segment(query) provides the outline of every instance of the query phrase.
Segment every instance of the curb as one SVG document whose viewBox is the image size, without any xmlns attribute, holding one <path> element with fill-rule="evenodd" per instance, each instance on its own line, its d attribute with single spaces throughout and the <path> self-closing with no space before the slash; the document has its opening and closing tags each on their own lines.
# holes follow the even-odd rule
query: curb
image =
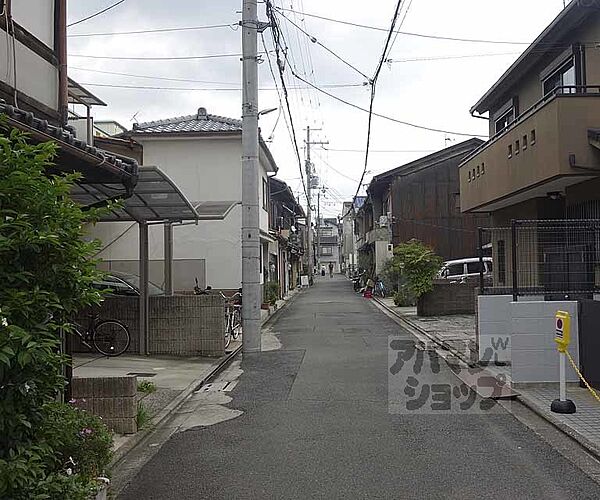
<svg viewBox="0 0 600 500">
<path fill-rule="evenodd" d="M 223 371 L 236 356 L 241 353 L 243 345 L 241 344 L 233 351 L 228 354 L 212 367 L 208 373 L 193 381 L 178 395 L 166 406 L 155 415 L 150 421 L 147 427 L 136 433 L 125 443 L 114 452 L 111 467 L 114 467 L 121 461 L 142 441 L 152 432 L 159 428 L 163 422 L 167 420 L 174 411 L 185 402 L 189 396 L 204 385 L 208 383 L 212 380 L 222 371 Z M 285 310 L 296 298 L 302 292 L 300 290 L 284 302 L 284 304 L 267 317 L 261 324 L 262 327 L 267 324 L 277 317 L 281 310 Z"/>
<path fill-rule="evenodd" d="M 242 344 L 233 351 L 227 355 L 211 368 L 209 372 L 201 377 L 193 381 L 178 395 L 166 406 L 155 415 L 150 421 L 148 426 L 135 434 L 125 443 L 114 452 L 110 467 L 114 467 L 122 460 L 146 437 L 152 432 L 156 430 L 190 395 L 201 387 L 206 383 L 215 378 L 242 350 Z"/>
<path fill-rule="evenodd" d="M 544 412 L 526 396 L 521 393 L 517 398 L 518 401 L 537 415 L 545 420 L 584 448 L 596 459 L 600 460 L 600 447 L 586 438 L 584 435 L 576 431 L 556 418 L 552 415 Z"/>
<path fill-rule="evenodd" d="M 478 365 L 471 360 L 466 358 L 462 352 L 458 351 L 443 341 L 439 339 L 422 329 L 404 316 L 395 311 L 377 297 L 373 297 L 372 300 L 374 301 L 391 314 L 395 316 L 410 333 L 414 335 L 416 331 L 417 336 L 423 336 L 430 340 L 462 361 L 466 363 L 470 367 L 474 367 Z"/>
<path fill-rule="evenodd" d="M 546 421 L 581 446 L 596 459 L 600 460 L 600 447 L 588 439 L 582 434 L 560 421 L 552 415 L 540 410 L 540 408 L 521 392 L 515 399 L 521 404 Z M 398 319 L 410 332 L 416 331 L 418 334 L 426 337 L 450 352 L 457 355 L 451 348 L 438 339 L 432 338 L 432 336 L 401 315 L 394 311 L 388 306 L 377 298 L 372 298 L 383 308 Z M 458 356 L 462 361 L 466 361 L 462 356 Z M 502 406 L 508 411 L 512 413 L 506 406 Z M 468 366 L 474 366 L 470 362 Z"/>
</svg>

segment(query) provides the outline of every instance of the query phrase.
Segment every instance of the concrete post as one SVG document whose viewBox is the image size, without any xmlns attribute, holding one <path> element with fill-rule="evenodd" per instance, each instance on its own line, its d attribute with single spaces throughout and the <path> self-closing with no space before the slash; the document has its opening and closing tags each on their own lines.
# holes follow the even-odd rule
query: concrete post
<svg viewBox="0 0 600 500">
<path fill-rule="evenodd" d="M 139 353 L 142 355 L 148 355 L 149 317 L 148 282 L 149 278 L 148 235 L 148 225 L 144 222 L 139 222 L 139 264 L 140 286 L 140 295 L 139 299 L 140 303 L 139 311 L 140 319 L 140 333 Z"/>
<path fill-rule="evenodd" d="M 259 206 L 259 151 L 258 128 L 258 81 L 257 36 L 258 23 L 257 16 L 257 0 L 243 0 L 242 11 L 243 90 L 242 117 L 242 291 L 243 295 L 242 306 L 243 352 L 261 352 L 261 326 L 260 247 Z"/>
<path fill-rule="evenodd" d="M 172 271 L 173 261 L 173 228 L 172 223 L 165 223 L 164 226 L 164 284 L 166 295 L 173 296 L 173 275 Z"/>
</svg>

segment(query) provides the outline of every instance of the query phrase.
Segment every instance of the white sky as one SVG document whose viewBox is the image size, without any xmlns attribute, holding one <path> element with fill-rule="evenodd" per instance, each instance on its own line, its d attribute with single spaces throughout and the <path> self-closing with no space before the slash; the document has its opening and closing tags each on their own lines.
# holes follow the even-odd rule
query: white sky
<svg viewBox="0 0 600 500">
<path fill-rule="evenodd" d="M 109 104 L 107 108 L 94 108 L 95 119 L 114 119 L 130 128 L 134 114 L 140 122 L 196 113 L 197 107 L 206 107 L 210 113 L 239 119 L 241 112 L 241 65 L 238 57 L 175 61 L 144 61 L 96 59 L 74 55 L 152 57 L 198 56 L 241 52 L 241 32 L 228 27 L 153 34 L 69 37 L 69 75 Z M 421 58 L 426 60 L 385 64 L 376 89 L 375 111 L 408 122 L 456 132 L 487 134 L 487 122 L 470 117 L 468 110 L 522 52 L 527 45 L 455 42 L 402 35 L 397 37 L 390 57 L 394 60 Z M 531 42 L 563 8 L 563 0 L 413 0 L 401 31 L 450 37 L 518 42 Z M 69 35 L 236 23 L 240 20 L 241 0 L 128 0 L 114 9 L 69 29 Z M 287 85 L 303 87 L 289 90 L 292 114 L 301 149 L 306 125 L 323 130 L 314 134 L 313 139 L 329 141 L 328 149 L 365 149 L 368 114 L 351 108 L 311 89 L 287 72 Z M 466 138 L 419 130 L 374 117 L 366 183 L 374 175 L 396 167 Z M 373 75 L 387 33 L 340 24 L 287 12 L 288 16 L 322 43 L 368 75 Z M 362 84 L 364 78 L 306 37 L 284 19 L 279 19 L 297 72 L 317 84 Z M 313 146 L 313 160 L 322 184 L 326 187 L 322 209 L 326 217 L 340 214 L 342 200 L 352 200 L 364 165 L 364 153 L 328 151 Z M 395 0 L 273 0 L 277 6 L 345 21 L 388 28 L 395 8 Z M 302 192 L 298 164 L 283 117 L 279 118 L 270 147 L 279 167 L 279 174 L 298 195 Z M 70 23 L 110 5 L 116 0 L 68 0 Z M 367 109 L 370 96 L 366 87 L 325 89 Z M 259 93 L 259 110 L 280 106 L 276 91 L 266 90 Z M 160 77 L 197 80 L 208 83 L 172 81 L 98 73 L 84 70 L 96 70 Z M 263 137 L 268 138 L 277 120 L 277 111 L 260 118 Z M 190 88 L 184 91 L 110 88 L 92 84 Z M 273 88 L 274 84 L 266 60 L 260 67 L 260 87 Z M 435 57 L 481 55 L 459 59 L 430 60 Z M 259 17 L 265 21 L 264 4 L 259 4 Z M 270 48 L 272 38 L 267 30 L 264 35 Z M 376 150 L 394 150 L 383 154 Z M 405 0 L 403 14 L 409 1 Z"/>
</svg>

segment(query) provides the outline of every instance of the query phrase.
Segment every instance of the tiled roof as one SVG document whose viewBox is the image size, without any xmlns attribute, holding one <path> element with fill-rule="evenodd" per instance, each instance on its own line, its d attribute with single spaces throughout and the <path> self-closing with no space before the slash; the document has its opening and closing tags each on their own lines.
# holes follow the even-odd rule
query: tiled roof
<svg viewBox="0 0 600 500">
<path fill-rule="evenodd" d="M 50 124 L 47 120 L 38 118 L 31 112 L 0 102 L 0 115 L 5 113 L 9 126 L 14 126 L 28 132 L 36 142 L 51 140 L 56 141 L 62 151 L 70 155 L 75 154 L 79 160 L 69 157 L 66 165 L 60 165 L 61 158 L 60 153 L 56 161 L 58 167 L 62 167 L 68 171 L 76 170 L 80 167 L 85 168 L 84 177 L 86 173 L 98 178 L 98 171 L 102 171 L 106 175 L 107 183 L 115 179 L 119 179 L 129 188 L 133 189 L 137 180 L 138 163 L 135 159 L 115 154 L 89 145 L 84 141 L 77 138 L 74 129 L 70 126 L 61 127 Z M 80 155 L 85 155 L 83 159 Z"/>
<path fill-rule="evenodd" d="M 238 120 L 210 114 L 207 113 L 205 108 L 200 108 L 196 114 L 143 123 L 135 124 L 132 131 L 128 134 L 144 133 L 142 134 L 162 133 L 194 133 L 229 132 L 241 132 L 242 128 L 242 121 Z"/>
</svg>

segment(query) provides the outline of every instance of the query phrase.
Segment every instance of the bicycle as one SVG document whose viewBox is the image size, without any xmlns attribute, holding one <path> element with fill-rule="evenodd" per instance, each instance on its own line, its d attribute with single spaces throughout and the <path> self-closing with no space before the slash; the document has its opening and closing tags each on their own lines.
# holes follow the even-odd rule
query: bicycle
<svg viewBox="0 0 600 500">
<path fill-rule="evenodd" d="M 241 309 L 241 300 L 242 296 L 241 292 L 237 292 L 229 298 L 221 292 L 220 293 L 221 297 L 225 300 L 225 349 L 229 346 L 231 339 L 237 339 L 242 332 Z"/>
<path fill-rule="evenodd" d="M 377 280 L 375 284 L 375 287 L 373 292 L 375 296 L 378 296 L 382 298 L 385 298 L 386 291 L 383 283 L 381 280 Z"/>
<path fill-rule="evenodd" d="M 110 319 L 100 321 L 100 314 L 90 314 L 88 324 L 85 328 L 78 323 L 73 322 L 73 331 L 80 339 L 83 344 L 90 349 L 94 349 L 100 353 L 108 357 L 115 357 L 121 355 L 128 349 L 131 340 L 129 330 L 124 324 L 117 320 Z"/>
</svg>

